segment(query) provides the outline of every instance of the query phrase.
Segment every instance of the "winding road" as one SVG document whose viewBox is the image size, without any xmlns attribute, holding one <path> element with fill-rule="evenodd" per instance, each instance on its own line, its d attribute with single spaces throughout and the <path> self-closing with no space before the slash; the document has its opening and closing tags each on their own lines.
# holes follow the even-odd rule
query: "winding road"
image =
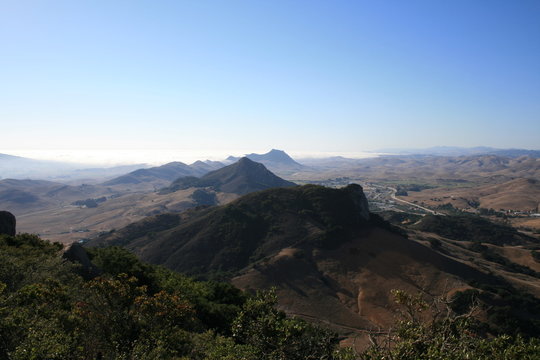
<svg viewBox="0 0 540 360">
<path fill-rule="evenodd" d="M 407 204 L 407 205 L 415 207 L 432 214 L 434 215 L 438 215 L 445 216 L 445 214 L 441 213 L 435 211 L 419 205 L 400 199 L 396 197 L 397 189 L 390 187 L 387 188 L 391 190 L 391 192 L 392 192 L 390 196 L 393 200 L 401 202 Z"/>
</svg>

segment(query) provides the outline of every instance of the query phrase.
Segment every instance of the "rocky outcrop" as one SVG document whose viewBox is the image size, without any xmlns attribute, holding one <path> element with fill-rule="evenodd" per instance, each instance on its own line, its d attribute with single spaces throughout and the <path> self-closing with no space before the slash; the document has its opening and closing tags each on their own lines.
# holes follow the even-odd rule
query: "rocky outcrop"
<svg viewBox="0 0 540 360">
<path fill-rule="evenodd" d="M 86 279 L 91 279 L 101 274 L 101 270 L 93 264 L 89 258 L 87 253 L 85 249 L 78 243 L 72 243 L 64 252 L 62 257 L 72 262 L 77 263 L 81 265 L 81 269 L 80 274 Z"/>
<path fill-rule="evenodd" d="M 15 216 L 11 213 L 6 211 L 0 211 L 0 234 L 5 234 L 13 236 L 16 234 L 16 220 Z"/>
<path fill-rule="evenodd" d="M 369 221 L 370 217 L 370 213 L 369 210 L 368 201 L 363 191 L 362 185 L 355 184 L 351 184 L 343 189 L 349 193 L 354 204 L 356 209 L 356 212 L 361 220 Z"/>
</svg>

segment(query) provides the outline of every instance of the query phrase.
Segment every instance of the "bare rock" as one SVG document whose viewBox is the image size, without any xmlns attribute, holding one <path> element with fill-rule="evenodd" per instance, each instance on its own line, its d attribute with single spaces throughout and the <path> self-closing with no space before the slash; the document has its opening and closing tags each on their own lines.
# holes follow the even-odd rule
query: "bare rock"
<svg viewBox="0 0 540 360">
<path fill-rule="evenodd" d="M 13 236 L 16 234 L 16 220 L 15 216 L 11 213 L 7 211 L 0 211 L 0 234 L 5 234 Z"/>
</svg>

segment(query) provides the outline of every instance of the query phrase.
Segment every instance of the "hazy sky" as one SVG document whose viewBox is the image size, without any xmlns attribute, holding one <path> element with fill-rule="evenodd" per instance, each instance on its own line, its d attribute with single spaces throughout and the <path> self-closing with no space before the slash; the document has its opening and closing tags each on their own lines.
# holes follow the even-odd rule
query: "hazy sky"
<svg viewBox="0 0 540 360">
<path fill-rule="evenodd" d="M 85 152 L 95 148 L 113 153 L 114 149 L 214 153 L 261 152 L 275 147 L 294 153 L 326 152 L 349 153 L 392 147 L 425 147 L 439 145 L 540 148 L 540 1 L 511 0 L 393 1 L 294 1 L 259 0 L 247 1 L 159 1 L 82 0 L 50 1 L 0 0 L 0 152 L 78 149 Z"/>
</svg>

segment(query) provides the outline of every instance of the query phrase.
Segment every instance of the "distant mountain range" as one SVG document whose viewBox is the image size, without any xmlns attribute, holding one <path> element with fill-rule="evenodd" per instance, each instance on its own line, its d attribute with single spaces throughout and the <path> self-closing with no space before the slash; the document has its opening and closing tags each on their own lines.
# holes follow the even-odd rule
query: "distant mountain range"
<svg viewBox="0 0 540 360">
<path fill-rule="evenodd" d="M 193 168 L 186 164 L 181 162 L 172 162 L 160 166 L 143 169 L 138 169 L 127 174 L 117 177 L 102 184 L 108 186 L 147 183 L 158 181 L 171 181 L 181 176 L 186 176 L 193 175 L 201 172 L 195 168 Z"/>
<path fill-rule="evenodd" d="M 412 182 L 423 182 L 428 181 L 443 182 L 447 180 L 466 180 L 481 184 L 489 184 L 505 182 L 517 178 L 531 178 L 540 180 L 540 159 L 531 156 L 509 157 L 491 154 L 485 155 L 443 156 L 431 155 L 390 155 L 371 158 L 346 160 L 342 159 L 314 161 L 310 164 L 311 168 L 290 177 L 290 180 L 299 179 L 324 179 L 348 177 L 355 179 L 360 178 L 373 181 L 404 180 Z"/>
<path fill-rule="evenodd" d="M 450 204 L 456 208 L 461 209 L 470 209 L 473 207 L 488 209 L 494 209 L 498 211 L 502 209 L 508 210 L 531 211 L 537 212 L 540 206 L 540 180 L 528 178 L 518 178 L 498 184 L 490 184 L 477 187 L 464 187 L 456 188 L 440 187 L 416 192 L 412 191 L 402 198 L 408 201 L 421 203 L 432 208 L 435 208 L 443 204 Z"/>
<path fill-rule="evenodd" d="M 263 164 L 253 161 L 245 157 L 230 165 L 208 173 L 200 178 L 191 176 L 181 177 L 175 180 L 169 187 L 162 190 L 161 193 L 168 193 L 194 187 L 201 188 L 205 188 L 209 187 L 216 191 L 231 193 L 242 195 L 253 192 L 275 187 L 288 187 L 297 185 L 275 175 L 266 168 Z"/>
<path fill-rule="evenodd" d="M 168 185 L 172 181 L 180 177 L 189 176 L 201 176 L 213 170 L 223 167 L 224 164 L 214 161 L 197 161 L 190 165 L 180 162 L 171 162 L 160 166 L 136 170 L 103 183 L 104 186 L 127 185 L 134 185 L 151 186 L 154 188 L 160 188 Z"/>
<path fill-rule="evenodd" d="M 129 173 L 103 183 L 103 185 L 109 186 L 120 185 L 152 186 L 156 188 L 167 186 L 166 182 L 170 182 L 181 177 L 199 177 L 228 165 L 235 163 L 243 158 L 230 156 L 222 162 L 216 161 L 197 161 L 190 165 L 185 164 L 181 162 L 172 162 L 161 166 L 136 170 Z M 245 157 L 255 162 L 263 164 L 272 171 L 276 171 L 282 174 L 287 174 L 307 168 L 292 159 L 288 154 L 280 150 L 272 150 L 265 154 L 250 154 Z M 176 188 L 185 188 L 189 179 L 183 179 L 184 184 L 179 183 L 175 184 Z M 249 190 L 243 191 L 236 188 L 234 192 L 244 194 L 251 191 Z M 263 186 L 255 187 L 259 190 L 267 188 Z M 206 179 L 203 181 L 214 181 Z"/>
<path fill-rule="evenodd" d="M 107 168 L 91 167 L 87 165 L 30 159 L 6 154 L 0 154 L 0 178 L 33 179 L 38 179 L 69 182 L 78 180 L 92 183 L 103 182 L 107 186 L 122 185 L 128 185 L 148 190 L 167 186 L 169 182 L 181 176 L 202 176 L 207 173 L 238 161 L 240 157 L 230 156 L 222 161 L 197 161 L 190 165 L 180 162 L 173 162 L 152 168 L 145 164 L 118 166 Z M 249 159 L 263 164 L 271 171 L 282 177 L 293 178 L 298 175 L 301 179 L 303 173 L 317 172 L 335 169 L 353 168 L 358 164 L 363 164 L 367 161 L 373 161 L 378 162 L 377 158 L 355 159 L 338 156 L 322 158 L 302 159 L 302 164 L 295 160 L 285 152 L 281 150 L 273 149 L 267 153 L 263 154 L 250 153 L 245 156 Z M 515 159 L 526 156 L 532 158 L 540 158 L 540 150 L 512 149 L 499 149 L 486 147 L 463 148 L 442 146 L 424 149 L 382 149 L 380 152 L 409 157 L 422 156 L 454 157 L 467 156 L 484 156 L 489 155 Z"/>
<path fill-rule="evenodd" d="M 380 151 L 378 152 L 402 155 L 425 155 L 448 156 L 458 156 L 481 155 L 495 155 L 507 157 L 513 157 L 528 156 L 537 158 L 540 157 L 540 150 L 514 149 L 501 149 L 489 147 L 473 147 L 469 148 L 445 146 L 438 146 L 429 148 L 419 149 L 390 148 L 378 150 Z"/>
<path fill-rule="evenodd" d="M 35 179 L 57 181 L 68 181 L 94 179 L 102 179 L 109 178 L 120 175 L 133 170 L 142 168 L 146 166 L 145 164 L 137 164 L 108 167 L 93 167 L 87 164 L 80 164 L 43 160 L 39 160 L 4 154 L 0 154 L 0 179 L 14 178 L 17 179 Z"/>
</svg>

